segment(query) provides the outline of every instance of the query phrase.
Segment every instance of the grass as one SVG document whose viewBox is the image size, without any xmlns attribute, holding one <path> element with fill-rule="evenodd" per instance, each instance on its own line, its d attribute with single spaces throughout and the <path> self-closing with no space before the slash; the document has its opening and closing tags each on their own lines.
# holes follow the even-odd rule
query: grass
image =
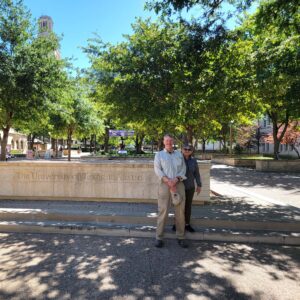
<svg viewBox="0 0 300 300">
<path fill-rule="evenodd" d="M 19 154 L 23 154 L 23 151 L 22 150 L 12 149 L 10 152 L 10 154 L 14 155 Z"/>
<path fill-rule="evenodd" d="M 274 158 L 272 157 L 256 156 L 247 156 L 241 155 L 243 156 L 233 157 L 236 158 L 244 159 L 253 160 L 274 160 Z"/>
<path fill-rule="evenodd" d="M 115 152 L 104 153 L 102 152 L 97 152 L 95 156 L 98 157 L 124 157 L 135 158 L 139 157 L 141 158 L 145 157 L 146 158 L 150 158 L 154 157 L 154 154 L 150 153 L 139 154 L 131 153 L 130 152 L 126 154 L 122 154 Z"/>
<path fill-rule="evenodd" d="M 255 160 L 274 160 L 274 157 L 270 156 L 254 155 L 235 155 L 231 157 L 234 158 L 240 159 Z M 279 159 L 282 160 L 297 160 L 298 158 L 292 156 L 286 155 L 279 155 Z"/>
</svg>

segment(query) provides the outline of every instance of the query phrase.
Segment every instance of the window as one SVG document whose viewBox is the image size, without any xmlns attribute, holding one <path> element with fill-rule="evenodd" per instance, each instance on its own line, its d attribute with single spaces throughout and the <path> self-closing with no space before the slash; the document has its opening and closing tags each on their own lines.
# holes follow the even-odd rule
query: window
<svg viewBox="0 0 300 300">
<path fill-rule="evenodd" d="M 16 141 L 16 149 L 19 149 L 19 141 Z"/>
<path fill-rule="evenodd" d="M 20 144 L 21 149 L 23 150 L 24 148 L 24 143 L 25 142 L 21 141 Z"/>
<path fill-rule="evenodd" d="M 288 151 L 288 144 L 285 144 L 285 151 Z"/>
<path fill-rule="evenodd" d="M 266 147 L 266 151 L 269 152 L 269 144 L 267 142 Z"/>
<path fill-rule="evenodd" d="M 15 149 L 15 144 L 13 139 L 11 142 L 12 149 Z"/>
</svg>

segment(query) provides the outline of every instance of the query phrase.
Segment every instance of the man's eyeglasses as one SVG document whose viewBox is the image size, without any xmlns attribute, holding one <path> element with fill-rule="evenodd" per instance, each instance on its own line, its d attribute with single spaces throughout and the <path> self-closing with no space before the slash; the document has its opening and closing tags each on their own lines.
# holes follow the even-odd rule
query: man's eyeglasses
<svg viewBox="0 0 300 300">
<path fill-rule="evenodd" d="M 185 151 L 193 151 L 189 148 L 184 148 Z"/>
</svg>

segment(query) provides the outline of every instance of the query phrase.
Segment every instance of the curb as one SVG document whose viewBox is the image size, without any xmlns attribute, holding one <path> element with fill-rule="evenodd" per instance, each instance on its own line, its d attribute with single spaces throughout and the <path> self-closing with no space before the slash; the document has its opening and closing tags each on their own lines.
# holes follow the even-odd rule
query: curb
<svg viewBox="0 0 300 300">
<path fill-rule="evenodd" d="M 39 233 L 62 234 L 79 234 L 86 235 L 109 236 L 123 237 L 140 238 L 155 238 L 155 227 L 151 226 L 137 226 L 116 224 L 112 226 L 109 226 L 101 224 L 94 225 L 86 224 L 47 222 L 0 222 L 0 232 L 7 233 Z M 243 243 L 258 243 L 282 245 L 300 245 L 300 233 L 286 232 L 260 232 L 254 231 L 205 229 L 201 231 L 193 233 L 186 233 L 186 240 L 209 241 Z M 166 232 L 165 237 L 171 239 L 176 239 L 176 235 L 174 233 Z"/>
<path fill-rule="evenodd" d="M 27 210 L 15 212 L 4 212 L 0 210 L 0 220 L 10 222 L 8 221 L 24 222 L 28 221 L 35 222 L 59 222 L 63 223 L 68 222 L 93 223 L 127 224 L 143 225 L 150 226 L 156 225 L 157 218 L 156 214 L 151 216 L 147 215 L 144 216 L 140 215 L 132 216 L 134 215 L 92 214 L 84 214 L 52 212 L 40 212 L 36 210 Z M 275 231 L 289 231 L 300 232 L 300 222 L 293 222 L 267 221 L 224 219 L 204 218 L 199 217 L 197 218 L 192 218 L 191 222 L 194 226 L 204 228 L 215 228 L 239 230 L 252 230 Z M 174 223 L 174 216 L 170 214 L 167 222 L 168 226 Z"/>
</svg>

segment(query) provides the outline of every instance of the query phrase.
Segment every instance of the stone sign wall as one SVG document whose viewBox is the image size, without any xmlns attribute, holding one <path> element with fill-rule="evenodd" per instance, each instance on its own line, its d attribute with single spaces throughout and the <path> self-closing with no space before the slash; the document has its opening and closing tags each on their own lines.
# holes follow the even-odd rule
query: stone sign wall
<svg viewBox="0 0 300 300">
<path fill-rule="evenodd" d="M 149 162 L 145 161 L 141 162 L 125 161 L 115 162 L 50 162 L 25 161 L 15 162 L 0 162 L 0 198 L 11 199 L 30 199 L 81 200 L 94 200 L 146 202 L 153 202 L 157 197 L 157 184 L 158 180 L 154 173 L 153 166 L 153 162 Z M 199 163 L 203 186 L 200 196 L 195 196 L 195 201 L 200 201 L 209 200 L 210 189 L 209 185 L 210 169 L 210 162 Z"/>
</svg>

